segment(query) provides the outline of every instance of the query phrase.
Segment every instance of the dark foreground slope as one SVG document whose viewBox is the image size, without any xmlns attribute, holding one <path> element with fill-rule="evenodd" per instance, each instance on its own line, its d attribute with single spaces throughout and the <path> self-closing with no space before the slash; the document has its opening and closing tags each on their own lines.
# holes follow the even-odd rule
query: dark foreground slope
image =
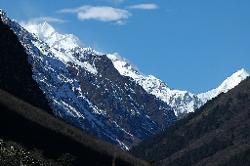
<svg viewBox="0 0 250 166">
<path fill-rule="evenodd" d="M 50 108 L 44 94 L 40 89 L 38 85 L 32 78 L 32 71 L 27 59 L 28 57 L 23 48 L 16 35 L 12 32 L 8 26 L 3 23 L 0 18 L 0 89 L 5 90 L 27 102 L 35 106 L 43 109 L 50 112 Z"/>
<path fill-rule="evenodd" d="M 91 136 L 86 134 L 79 130 L 55 118 L 49 114 L 18 99 L 6 92 L 0 90 L 0 148 L 1 146 L 0 155 L 0 165 L 20 165 L 20 163 L 27 165 L 99 165 L 105 166 L 106 165 L 147 165 L 147 163 L 141 160 L 137 159 L 108 143 L 103 142 Z"/>
<path fill-rule="evenodd" d="M 250 165 L 250 78 L 248 78 L 235 88 L 227 93 L 221 95 L 209 102 L 199 110 L 179 122 L 162 133 L 149 140 L 143 142 L 132 150 L 133 154 L 139 157 L 155 163 L 157 165 L 179 166 L 198 165 L 209 165 L 213 166 L 218 165 L 223 165 L 228 166 L 233 165 L 241 166 Z"/>
</svg>

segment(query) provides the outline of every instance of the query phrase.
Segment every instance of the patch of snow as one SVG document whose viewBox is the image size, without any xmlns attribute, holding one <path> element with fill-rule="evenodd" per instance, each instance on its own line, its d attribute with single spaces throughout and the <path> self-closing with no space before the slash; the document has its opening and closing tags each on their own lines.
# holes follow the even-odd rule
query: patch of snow
<svg viewBox="0 0 250 166">
<path fill-rule="evenodd" d="M 85 118 L 82 114 L 69 104 L 63 101 L 62 101 L 58 103 L 61 103 L 64 107 L 65 108 L 68 110 L 68 114 L 69 112 L 72 116 L 80 118 L 85 119 Z"/>
<path fill-rule="evenodd" d="M 117 128 L 118 128 L 126 134 L 132 137 L 133 139 L 134 136 L 130 133 L 117 124 L 117 122 L 113 121 L 113 122 Z"/>
<path fill-rule="evenodd" d="M 118 139 L 115 140 L 119 143 L 119 144 L 121 148 L 127 151 L 129 150 L 129 147 L 124 143 Z"/>
</svg>

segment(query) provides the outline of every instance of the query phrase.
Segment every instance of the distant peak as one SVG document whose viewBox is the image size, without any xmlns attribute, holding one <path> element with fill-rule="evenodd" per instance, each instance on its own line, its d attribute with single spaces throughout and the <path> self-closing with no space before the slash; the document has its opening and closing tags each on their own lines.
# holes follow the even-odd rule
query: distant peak
<svg viewBox="0 0 250 166">
<path fill-rule="evenodd" d="M 23 27 L 29 31 L 30 32 L 38 36 L 39 37 L 43 37 L 41 38 L 48 37 L 54 33 L 55 31 L 55 30 L 48 22 L 44 21 L 45 22 L 35 23 L 31 22 L 25 23 L 21 23 Z"/>
<path fill-rule="evenodd" d="M 246 70 L 242 68 L 243 69 L 241 69 L 234 73 L 225 80 L 220 86 L 220 87 L 227 86 L 231 84 L 235 85 L 234 86 L 239 84 L 239 83 L 245 79 L 249 76 L 249 74 Z"/>
<path fill-rule="evenodd" d="M 198 97 L 204 102 L 205 102 L 215 97 L 221 93 L 225 93 L 232 89 L 244 80 L 249 76 L 249 74 L 246 70 L 242 68 L 243 69 L 241 69 L 234 73 L 230 76 L 225 79 L 220 85 L 220 86 L 216 88 L 204 93 L 198 94 Z"/>
<path fill-rule="evenodd" d="M 61 34 L 57 32 L 53 26 L 46 21 L 44 21 L 39 23 L 33 22 L 21 23 L 22 26 L 31 33 L 35 34 L 38 38 L 44 41 L 51 47 L 59 49 L 59 50 L 62 49 L 66 50 L 71 49 L 82 46 L 83 45 L 77 37 L 71 34 Z"/>
<path fill-rule="evenodd" d="M 234 73 L 225 80 L 221 85 L 221 86 L 225 86 L 225 84 L 237 84 L 241 82 L 242 80 L 246 79 L 249 75 L 249 74 L 246 70 L 242 68 L 243 69 L 241 69 Z"/>
<path fill-rule="evenodd" d="M 232 76 L 234 75 L 238 75 L 239 76 L 244 75 L 245 77 L 245 75 L 249 76 L 249 73 L 243 68 L 241 68 L 241 69 L 234 73 Z"/>
</svg>

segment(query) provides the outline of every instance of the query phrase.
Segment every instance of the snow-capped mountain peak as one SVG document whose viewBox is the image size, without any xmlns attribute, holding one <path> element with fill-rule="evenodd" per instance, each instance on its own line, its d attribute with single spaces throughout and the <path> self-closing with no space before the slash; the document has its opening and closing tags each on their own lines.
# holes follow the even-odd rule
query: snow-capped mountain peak
<svg viewBox="0 0 250 166">
<path fill-rule="evenodd" d="M 59 50 L 69 50 L 78 47 L 82 46 L 82 45 L 79 39 L 75 36 L 71 34 L 61 34 L 56 31 L 48 22 L 44 21 L 45 22 L 37 23 L 30 22 L 26 23 L 22 22 L 21 25 L 30 32 L 36 35 L 40 40 L 45 41 L 51 47 L 55 48 Z"/>
<path fill-rule="evenodd" d="M 246 70 L 242 68 L 243 69 L 241 69 L 234 73 L 222 82 L 218 87 L 207 92 L 203 93 L 197 95 L 204 103 L 219 95 L 221 93 L 225 93 L 227 92 L 236 86 L 242 81 L 246 79 L 249 75 L 249 74 Z"/>
<path fill-rule="evenodd" d="M 228 90 L 229 89 L 231 89 L 237 85 L 243 80 L 247 78 L 249 76 L 248 72 L 244 69 L 240 69 L 225 80 L 224 79 L 223 83 L 217 88 L 223 91 L 224 92 Z"/>
<path fill-rule="evenodd" d="M 61 34 L 56 31 L 53 26 L 48 23 L 45 21 L 46 22 L 39 23 L 33 22 L 29 22 L 27 23 L 21 22 L 21 24 L 25 29 L 31 33 L 41 41 L 45 42 L 48 46 L 49 48 L 44 49 L 42 45 L 37 41 L 33 43 L 45 54 L 49 53 L 45 50 L 49 50 L 52 54 L 54 56 L 61 61 L 67 64 L 70 63 L 74 63 L 72 64 L 78 65 L 84 68 L 88 71 L 94 74 L 98 73 L 96 68 L 95 68 L 94 64 L 90 64 L 87 60 L 88 58 L 89 57 L 84 55 L 95 54 L 100 54 L 90 48 L 83 48 L 81 43 L 79 39 L 75 36 L 71 34 Z M 75 56 L 77 55 L 82 55 L 80 56 Z"/>
</svg>

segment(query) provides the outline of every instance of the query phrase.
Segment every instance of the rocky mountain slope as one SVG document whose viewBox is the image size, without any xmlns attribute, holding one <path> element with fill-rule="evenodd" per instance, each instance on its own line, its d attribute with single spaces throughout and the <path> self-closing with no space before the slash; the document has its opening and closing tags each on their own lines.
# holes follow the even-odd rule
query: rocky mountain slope
<svg viewBox="0 0 250 166">
<path fill-rule="evenodd" d="M 54 116 L 50 110 L 46 97 L 39 88 L 38 84 L 32 78 L 32 69 L 27 60 L 28 56 L 14 32 L 5 24 L 0 19 L 0 62 L 1 66 L 0 71 L 0 154 L 0 166 L 22 166 L 26 165 L 33 166 L 47 166 L 96 165 L 144 165 L 148 165 L 147 162 L 137 159 L 119 148 L 111 144 L 99 139 L 60 120 Z M 39 108 L 47 109 L 48 112 Z"/>
<path fill-rule="evenodd" d="M 191 114 L 185 118 L 180 120 L 174 125 L 169 128 L 164 132 L 150 139 L 143 142 L 138 146 L 132 149 L 133 154 L 152 162 L 156 165 L 181 166 L 195 165 L 197 166 L 201 165 L 226 166 L 234 165 L 241 166 L 249 165 L 250 161 L 250 133 L 249 135 L 250 127 L 250 77 L 225 94 L 222 94 L 207 103 L 194 113 Z"/>
<path fill-rule="evenodd" d="M 1 19 L 5 25 L 9 26 L 12 31 L 16 34 L 28 55 L 27 59 L 32 68 L 32 77 L 36 82 L 45 95 L 55 115 L 61 118 L 67 122 L 101 138 L 109 142 L 120 145 L 123 149 L 127 149 L 133 144 L 159 132 L 176 121 L 176 117 L 172 108 L 167 104 L 148 93 L 139 85 L 130 78 L 120 74 L 113 65 L 111 60 L 105 55 L 101 55 L 92 49 L 79 47 L 77 39 L 71 35 L 63 35 L 56 32 L 49 24 L 45 23 L 38 25 L 39 34 L 35 35 L 30 33 L 17 23 L 8 18 L 5 13 L 1 11 Z M 42 40 L 49 38 L 46 43 Z"/>
</svg>

